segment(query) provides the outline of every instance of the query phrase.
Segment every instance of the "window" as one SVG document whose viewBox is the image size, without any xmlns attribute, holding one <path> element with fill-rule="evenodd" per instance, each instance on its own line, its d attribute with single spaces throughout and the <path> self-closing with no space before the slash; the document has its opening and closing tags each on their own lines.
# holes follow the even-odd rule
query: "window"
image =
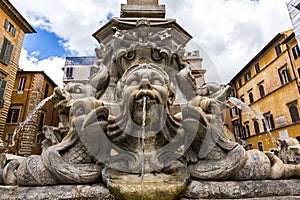
<svg viewBox="0 0 300 200">
<path fill-rule="evenodd" d="M 260 133 L 259 125 L 258 120 L 257 122 L 255 119 L 254 124 L 255 133 L 258 134 Z"/>
<path fill-rule="evenodd" d="M 43 133 L 39 133 L 36 138 L 36 144 L 41 144 L 44 139 L 45 141 L 45 135 Z"/>
<path fill-rule="evenodd" d="M 253 145 L 251 143 L 248 145 L 250 150 L 253 149 Z"/>
<path fill-rule="evenodd" d="M 48 97 L 49 88 L 49 84 L 46 84 L 45 89 L 44 95 L 44 99 Z"/>
<path fill-rule="evenodd" d="M 300 50 L 298 45 L 296 45 L 296 46 L 292 48 L 292 52 L 295 60 L 300 57 Z"/>
<path fill-rule="evenodd" d="M 6 38 L 4 38 L 2 44 L 0 55 L 0 59 L 4 64 L 8 65 L 10 61 L 12 53 L 13 47 L 12 43 Z"/>
<path fill-rule="evenodd" d="M 40 116 L 38 128 L 39 133 L 40 132 L 42 132 L 44 124 L 45 115 L 44 111 L 41 111 Z"/>
<path fill-rule="evenodd" d="M 72 79 L 73 77 L 73 67 L 67 67 L 65 73 L 65 77 L 68 79 Z"/>
<path fill-rule="evenodd" d="M 240 133 L 238 124 L 237 124 L 235 125 L 234 126 L 234 130 L 236 137 L 241 138 L 242 138 L 242 137 Z"/>
<path fill-rule="evenodd" d="M 249 81 L 251 78 L 251 72 L 249 71 L 245 74 L 244 75 L 245 82 Z"/>
<path fill-rule="evenodd" d="M 244 96 L 243 94 L 240 98 L 240 100 L 244 103 L 245 103 Z"/>
<path fill-rule="evenodd" d="M 6 86 L 7 81 L 4 80 L 0 78 L 0 108 L 2 108 L 4 101 L 4 94 Z"/>
<path fill-rule="evenodd" d="M 5 20 L 4 28 L 9 32 L 13 35 L 11 36 L 15 36 L 16 32 L 16 28 L 11 22 L 10 23 L 8 19 Z"/>
<path fill-rule="evenodd" d="M 234 128 L 234 133 L 237 138 L 244 138 L 244 137 L 241 132 L 240 129 L 240 125 L 238 120 L 234 120 L 233 122 L 232 120 L 232 124 Z"/>
<path fill-rule="evenodd" d="M 258 147 L 260 151 L 264 151 L 263 145 L 262 142 L 258 142 Z"/>
<path fill-rule="evenodd" d="M 6 136 L 6 141 L 11 142 L 13 138 L 13 133 L 8 133 Z"/>
<path fill-rule="evenodd" d="M 260 96 L 261 98 L 265 96 L 264 84 L 262 83 L 259 84 L 259 88 Z"/>
<path fill-rule="evenodd" d="M 235 90 L 234 89 L 230 89 L 230 97 L 235 97 Z"/>
<path fill-rule="evenodd" d="M 274 124 L 273 115 L 268 113 L 269 114 L 264 114 L 264 118 L 265 118 L 263 121 L 264 131 L 268 131 L 275 128 Z"/>
<path fill-rule="evenodd" d="M 242 80 L 240 79 L 238 79 L 238 86 L 241 87 L 242 85 Z"/>
<path fill-rule="evenodd" d="M 282 52 L 280 44 L 276 46 L 275 45 L 276 56 L 282 55 L 281 54 Z"/>
<path fill-rule="evenodd" d="M 237 107 L 232 107 L 230 110 L 231 117 L 233 117 L 237 116 Z"/>
<path fill-rule="evenodd" d="M 244 130 L 244 134 L 245 132 L 246 137 L 250 137 L 251 134 L 250 131 L 249 123 L 247 123 L 249 122 L 245 123 L 243 128 Z"/>
<path fill-rule="evenodd" d="M 289 104 L 288 105 L 291 118 L 293 123 L 299 122 L 300 121 L 299 112 L 297 105 L 297 101 L 295 101 Z"/>
<path fill-rule="evenodd" d="M 254 99 L 252 91 L 251 93 L 250 91 L 248 95 L 249 97 L 249 102 L 252 103 L 254 102 Z"/>
<path fill-rule="evenodd" d="M 260 68 L 259 63 L 256 63 L 255 65 L 255 69 L 256 73 L 259 73 L 260 72 Z"/>
<path fill-rule="evenodd" d="M 299 3 L 295 6 L 299 11 L 300 9 L 300 3 Z"/>
<path fill-rule="evenodd" d="M 290 80 L 290 76 L 288 71 L 286 67 L 282 67 L 284 68 L 279 69 L 279 74 L 282 85 L 283 85 L 289 82 Z"/>
<path fill-rule="evenodd" d="M 13 108 L 9 109 L 9 110 L 7 118 L 6 123 L 17 123 L 18 121 L 20 110 L 21 109 L 16 108 Z"/>
<path fill-rule="evenodd" d="M 18 94 L 23 94 L 25 87 L 26 82 L 26 78 L 24 77 L 20 78 L 19 81 L 17 91 Z"/>
</svg>

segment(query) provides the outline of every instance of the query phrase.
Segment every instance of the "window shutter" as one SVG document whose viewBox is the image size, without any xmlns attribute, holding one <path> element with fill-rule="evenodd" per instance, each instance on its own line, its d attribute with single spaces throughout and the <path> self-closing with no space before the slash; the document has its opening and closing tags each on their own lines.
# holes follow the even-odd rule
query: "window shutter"
<svg viewBox="0 0 300 200">
<path fill-rule="evenodd" d="M 5 37 L 3 40 L 3 41 L 0 54 L 0 58 L 3 62 L 4 58 L 4 56 L 6 51 L 7 43 L 8 45 L 8 41 Z"/>
<path fill-rule="evenodd" d="M 272 130 L 274 128 L 275 128 L 273 117 L 273 115 L 270 115 L 270 120 Z"/>
<path fill-rule="evenodd" d="M 291 78 L 288 70 L 286 69 L 288 80 L 289 81 L 291 81 Z"/>
<path fill-rule="evenodd" d="M 289 107 L 289 109 L 293 124 L 294 123 L 300 121 L 298 109 L 295 105 L 293 105 Z"/>
<path fill-rule="evenodd" d="M 16 34 L 16 27 L 13 27 L 13 28 L 12 32 L 11 32 L 14 37 Z"/>
<path fill-rule="evenodd" d="M 7 50 L 7 52 L 5 54 L 4 63 L 8 65 L 10 61 L 13 49 L 14 46 L 11 44 L 9 44 Z"/>
<path fill-rule="evenodd" d="M 0 79 L 0 100 L 3 100 L 4 93 L 5 91 L 6 83 L 7 81 Z"/>
<path fill-rule="evenodd" d="M 13 123 L 19 122 L 18 121 L 19 115 L 19 111 L 21 110 L 17 109 L 14 109 L 13 116 L 12 117 Z"/>
<path fill-rule="evenodd" d="M 5 19 L 4 29 L 5 28 L 7 31 L 9 24 L 9 23 L 8 19 Z"/>
<path fill-rule="evenodd" d="M 282 73 L 280 71 L 279 74 L 280 79 L 282 86 L 284 84 L 282 76 Z"/>
</svg>

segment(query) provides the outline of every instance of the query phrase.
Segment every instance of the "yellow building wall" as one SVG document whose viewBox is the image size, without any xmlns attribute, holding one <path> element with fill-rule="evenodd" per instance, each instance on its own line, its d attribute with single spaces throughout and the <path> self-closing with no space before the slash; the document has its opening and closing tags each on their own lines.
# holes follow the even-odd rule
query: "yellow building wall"
<svg viewBox="0 0 300 200">
<path fill-rule="evenodd" d="M 290 137 L 291 137 L 295 138 L 300 136 L 299 129 L 300 131 L 300 123 L 296 123 L 298 124 L 294 124 L 294 125 L 276 129 L 271 131 L 270 133 L 252 136 L 250 138 L 246 138 L 248 143 L 253 145 L 253 148 L 258 149 L 258 142 L 262 142 L 264 149 L 264 151 L 267 151 L 271 149 L 272 148 L 278 148 L 278 146 L 275 141 L 279 138 L 279 132 L 282 131 L 288 131 Z"/>
<path fill-rule="evenodd" d="M 17 126 L 26 119 L 29 113 L 28 110 L 33 110 L 29 108 L 29 107 L 36 103 L 32 102 L 30 97 L 33 90 L 33 82 L 36 75 L 38 74 L 44 76 L 39 72 L 26 72 L 22 71 L 17 74 L 16 80 L 14 84 L 14 87 L 11 100 L 11 105 L 18 106 L 22 106 L 19 114 L 19 118 L 17 123 L 6 123 L 5 125 L 4 132 L 2 138 L 3 141 L 8 142 L 6 139 L 8 134 L 12 134 Z M 45 113 L 44 125 L 54 126 L 58 126 L 58 115 L 57 111 L 54 107 L 53 101 L 49 101 L 45 103 L 41 110 Z M 56 86 L 47 78 L 43 78 L 43 82 L 39 90 L 42 98 L 38 100 L 37 104 L 44 99 L 44 94 L 47 83 L 49 85 L 48 96 L 52 95 Z M 37 129 L 33 133 L 31 144 L 29 144 L 31 147 L 31 154 L 41 154 L 41 143 L 37 143 L 37 137 L 38 133 Z M 26 84 L 25 82 L 24 93 L 18 94 L 17 90 L 20 78 L 26 78 Z M 21 140 L 21 136 L 18 135 L 15 139 L 16 146 L 15 146 L 10 150 L 15 153 L 20 148 Z M 34 123 L 37 127 L 40 120 L 40 112 L 38 112 L 37 117 Z"/>
<path fill-rule="evenodd" d="M 7 66 L 1 62 L 0 63 L 0 69 L 1 69 L 8 74 L 8 75 L 3 78 L 7 81 L 5 92 L 4 95 L 4 104 L 2 108 L 0 110 L 1 115 L 0 116 L 0 139 L 3 134 L 4 128 L 4 127 L 7 115 L 10 105 L 12 92 L 17 71 L 18 67 L 18 64 L 25 33 L 18 26 L 1 8 L 0 11 L 0 44 L 2 47 L 3 38 L 6 37 L 14 46 L 10 62 Z M 14 36 L 10 33 L 4 28 L 5 19 L 8 19 L 16 28 L 16 35 Z"/>
<path fill-rule="evenodd" d="M 296 69 L 300 67 L 300 58 L 295 60 L 293 59 L 293 55 L 290 48 L 295 46 L 297 44 L 294 38 L 288 43 L 288 46 L 282 42 L 286 39 L 288 35 L 284 37 L 282 37 L 273 43 L 265 52 L 261 52 L 257 60 L 252 62 L 248 69 L 244 68 L 244 73 L 242 74 L 234 80 L 235 82 L 237 98 L 243 97 L 246 104 L 258 115 L 241 112 L 241 125 L 244 126 L 247 122 L 249 125 L 251 136 L 246 138 L 247 142 L 253 145 L 253 148 L 258 148 L 258 142 L 262 142 L 265 151 L 271 148 L 278 148 L 275 141 L 279 138 L 279 131 L 287 130 L 290 137 L 296 137 L 300 136 L 300 122 L 293 123 L 290 115 L 289 108 L 287 104 L 297 100 L 298 111 L 300 107 L 300 99 L 298 83 L 299 74 Z M 275 128 L 271 130 L 271 135 L 265 132 L 262 121 L 258 120 L 260 132 L 259 134 L 255 134 L 254 121 L 257 115 L 264 116 L 262 115 L 268 113 L 273 115 Z M 291 81 L 284 85 L 282 85 L 279 73 L 279 69 L 286 66 L 290 76 Z M 261 98 L 259 90 L 259 83 L 263 83 L 265 92 L 265 96 Z M 282 53 L 277 58 L 275 47 L 277 44 L 281 44 Z M 251 74 L 251 79 L 246 83 L 244 79 L 244 74 L 250 70 Z M 286 124 L 278 124 L 276 120 L 280 118 L 285 118 Z M 250 91 L 253 93 L 254 102 L 250 103 L 248 95 Z M 260 72 L 256 74 L 255 67 L 255 63 L 259 63 L 260 67 Z M 237 80 L 242 79 L 242 85 L 240 88 Z M 236 115 L 231 121 L 238 119 Z"/>
</svg>

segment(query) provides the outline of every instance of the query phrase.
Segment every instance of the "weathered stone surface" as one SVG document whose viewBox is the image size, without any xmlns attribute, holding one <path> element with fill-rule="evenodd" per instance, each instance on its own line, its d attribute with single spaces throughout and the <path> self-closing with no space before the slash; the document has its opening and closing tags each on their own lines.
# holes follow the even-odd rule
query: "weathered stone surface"
<svg viewBox="0 0 300 200">
<path fill-rule="evenodd" d="M 140 199 L 151 200 L 155 200 L 159 199 L 170 200 L 177 199 L 180 195 L 185 189 L 188 181 L 189 176 L 188 171 L 183 169 L 178 173 L 168 174 L 162 173 L 154 174 L 150 173 L 146 173 L 143 177 L 139 174 L 131 174 L 121 173 L 111 169 L 108 169 L 103 176 L 104 181 L 110 190 L 117 199 L 132 200 Z"/>
<path fill-rule="evenodd" d="M 247 150 L 246 156 L 247 154 L 247 159 L 245 164 L 233 177 L 234 180 L 260 180 L 268 178 L 271 172 L 271 163 L 267 155 L 260 151 L 255 149 L 252 150 L 248 151 Z"/>
<path fill-rule="evenodd" d="M 289 196 L 293 196 L 293 199 L 300 197 L 300 180 L 263 180 L 261 181 L 225 181 L 221 182 L 205 181 L 191 181 L 188 187 L 184 197 L 188 199 L 231 199 L 254 198 L 271 199 L 275 196 L 280 197 L 284 199 Z"/>
<path fill-rule="evenodd" d="M 87 199 L 92 200 L 97 199 L 101 199 L 110 200 L 115 198 L 110 194 L 108 189 L 106 189 L 101 183 L 96 185 L 60 185 L 56 186 L 34 187 L 29 187 L 7 186 L 0 186 L 1 199 L 4 200 L 12 199 L 17 200 L 33 200 L 58 199 L 62 200 L 66 199 L 79 200 L 85 200 Z"/>
<path fill-rule="evenodd" d="M 300 199 L 300 180 L 274 180 L 252 181 L 226 181 L 222 182 L 210 181 L 191 181 L 186 191 L 181 200 L 202 199 L 227 199 L 262 200 L 289 200 Z M 119 199 L 110 194 L 108 188 L 107 190 L 103 184 L 95 184 L 93 185 L 61 185 L 55 186 L 33 187 L 5 186 L 0 186 L 1 199 L 4 200 L 10 199 L 21 200 L 33 200 L 57 199 L 64 200 L 68 199 L 77 200 L 85 200 L 87 199 L 92 200 L 101 199 L 110 200 Z M 158 199 L 164 199 L 165 195 Z"/>
</svg>

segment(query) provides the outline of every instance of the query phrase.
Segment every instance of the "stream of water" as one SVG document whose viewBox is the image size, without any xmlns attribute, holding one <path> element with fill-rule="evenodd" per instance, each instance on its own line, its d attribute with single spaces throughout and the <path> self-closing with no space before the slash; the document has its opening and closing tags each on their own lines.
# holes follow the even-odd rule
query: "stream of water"
<svg viewBox="0 0 300 200">
<path fill-rule="evenodd" d="M 50 100 L 54 95 L 53 93 L 52 95 L 42 100 L 34 109 L 26 118 L 24 121 L 19 124 L 20 125 L 16 127 L 14 131 L 12 139 L 12 143 L 8 146 L 11 147 L 15 146 L 15 138 L 18 132 L 21 132 L 19 131 L 23 130 L 24 126 L 28 123 L 37 112 L 38 110 L 44 106 L 46 102 Z"/>
<path fill-rule="evenodd" d="M 276 145 L 276 140 L 272 134 L 271 133 L 271 128 L 268 121 L 267 121 L 263 115 L 259 113 L 259 114 L 257 113 L 253 110 L 246 104 L 240 100 L 234 97 L 230 97 L 229 100 L 232 103 L 240 110 L 241 110 L 255 118 L 255 119 L 260 120 L 265 124 L 266 130 L 270 137 L 272 141 L 272 143 Z"/>
<path fill-rule="evenodd" d="M 145 134 L 146 118 L 146 111 L 147 97 L 144 97 L 143 100 L 143 107 L 142 130 L 142 153 L 141 158 L 142 164 L 141 168 L 142 166 L 141 173 L 141 184 L 142 196 L 142 200 L 144 199 L 144 181 L 145 165 Z"/>
</svg>

